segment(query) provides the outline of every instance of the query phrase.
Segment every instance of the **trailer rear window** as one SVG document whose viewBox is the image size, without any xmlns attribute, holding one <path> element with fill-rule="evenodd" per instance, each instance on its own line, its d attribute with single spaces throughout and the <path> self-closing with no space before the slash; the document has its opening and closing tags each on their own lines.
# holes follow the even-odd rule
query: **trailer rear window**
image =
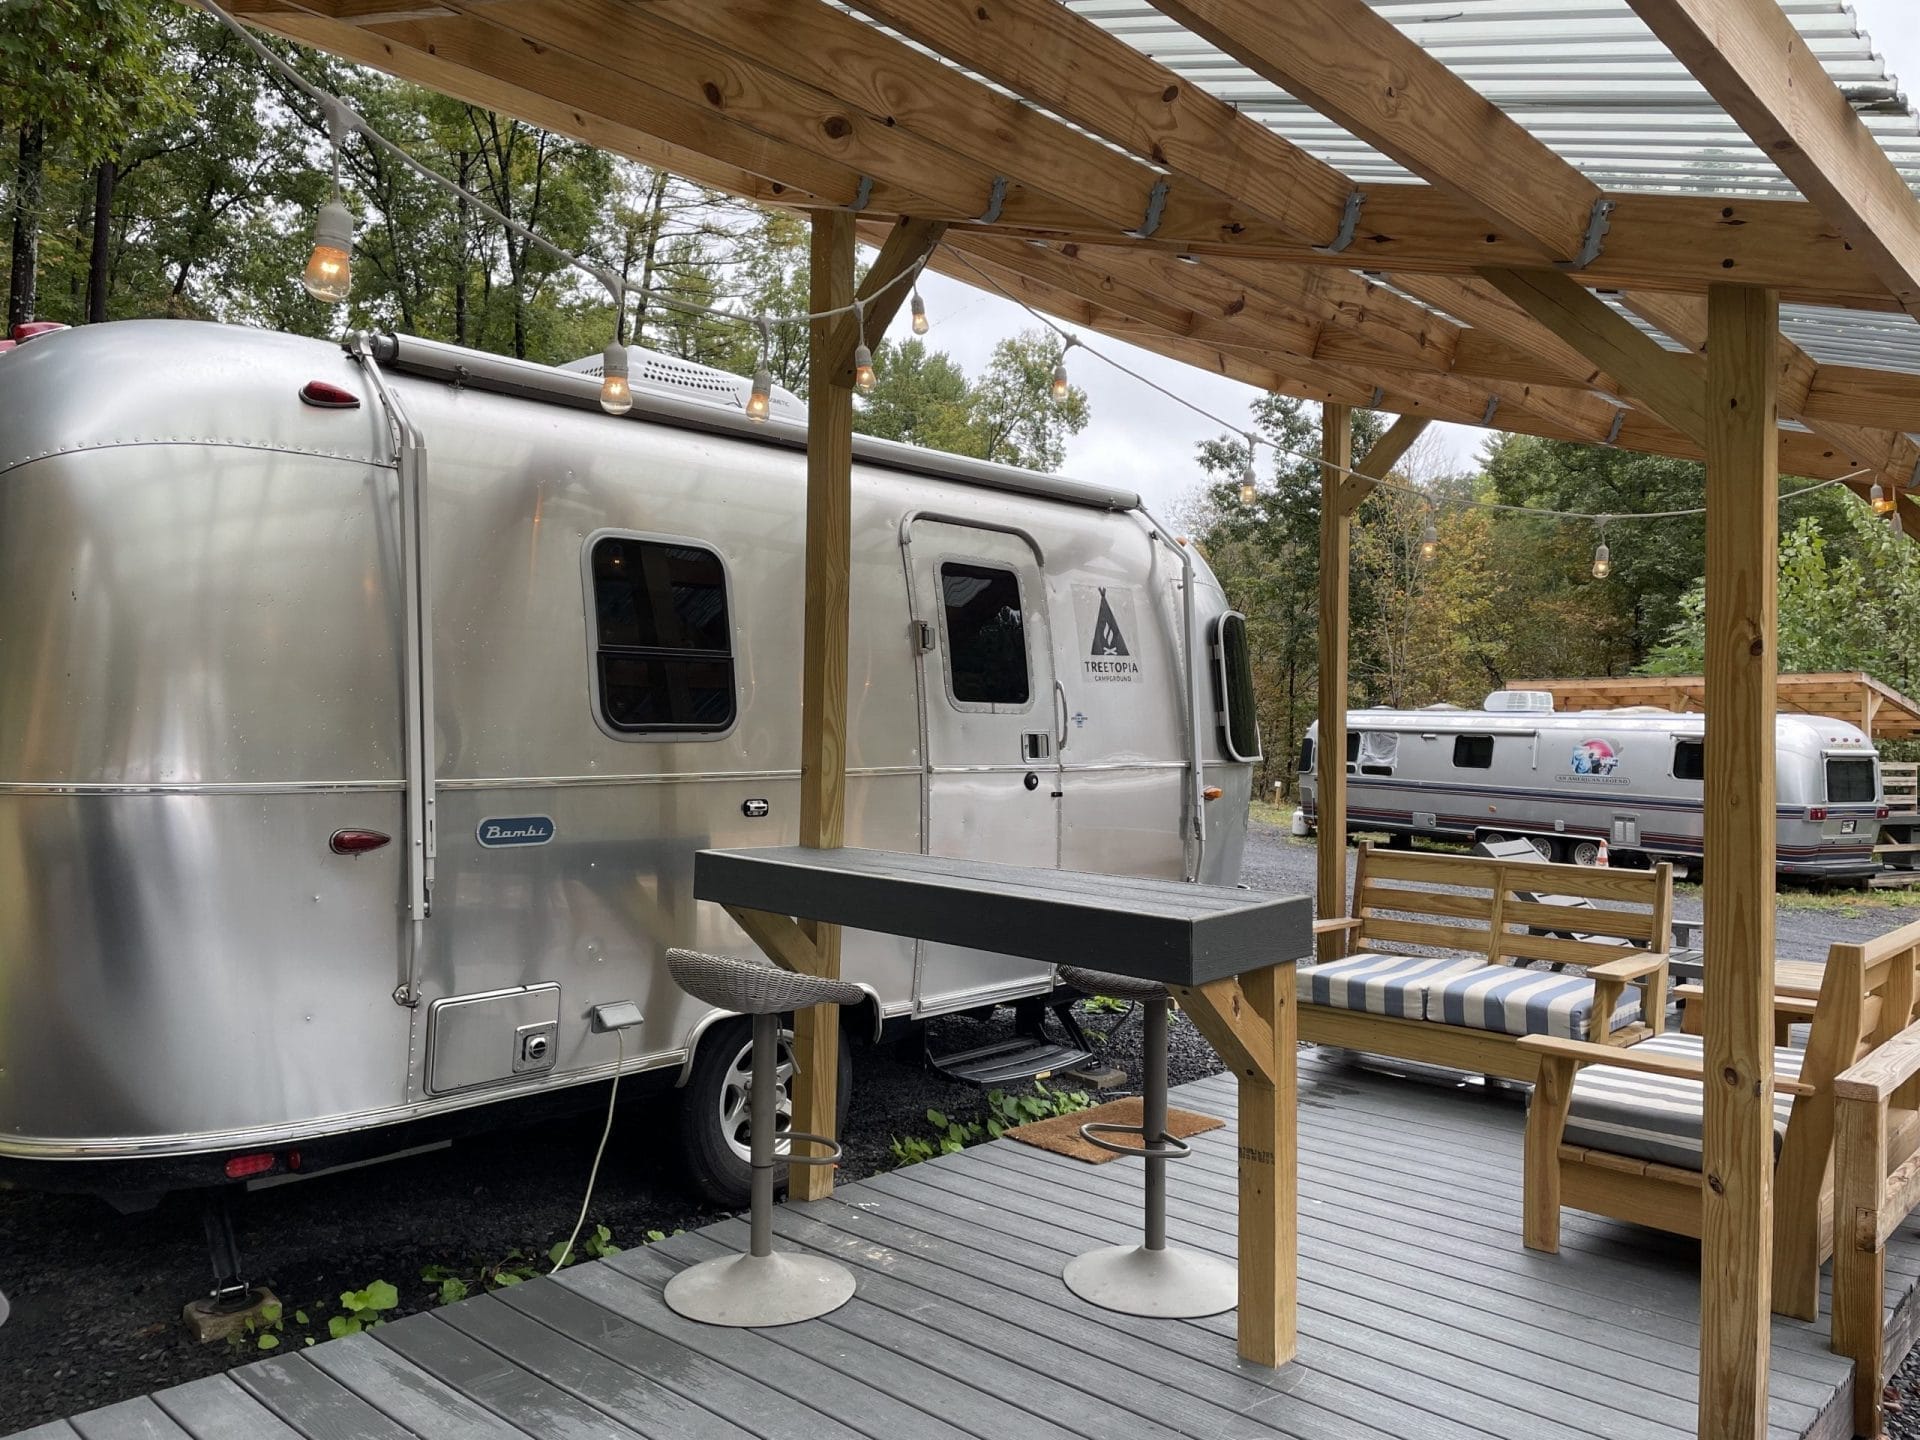
<svg viewBox="0 0 1920 1440">
<path fill-rule="evenodd" d="M 708 733 L 728 730 L 735 719 L 736 702 L 726 579 L 719 557 L 708 549 L 680 543 L 611 536 L 595 541 L 590 558 L 596 626 L 596 663 L 600 712 L 607 726 L 622 733 Z"/>
<path fill-rule="evenodd" d="M 1246 619 L 1238 613 L 1228 612 L 1215 621 L 1214 682 L 1216 707 L 1223 747 L 1230 759 L 1249 762 L 1259 760 L 1261 753 Z"/>
<path fill-rule="evenodd" d="M 1704 777 L 1703 741 L 1696 739 L 1675 741 L 1673 760 L 1673 775 L 1677 780 L 1702 781 Z"/>
<path fill-rule="evenodd" d="M 948 680 L 952 701 L 963 706 L 1026 706 L 1031 694 L 1024 615 L 1018 579 L 1012 570 L 959 562 L 942 562 L 940 573 L 948 652 Z"/>
<path fill-rule="evenodd" d="M 1873 760 L 1868 758 L 1852 759 L 1829 758 L 1826 763 L 1827 779 L 1827 799 L 1830 804 L 1869 803 L 1877 800 Z"/>
<path fill-rule="evenodd" d="M 1461 735 L 1455 737 L 1453 753 L 1453 766 L 1459 768 L 1491 769 L 1493 755 L 1494 737 L 1487 735 Z"/>
</svg>

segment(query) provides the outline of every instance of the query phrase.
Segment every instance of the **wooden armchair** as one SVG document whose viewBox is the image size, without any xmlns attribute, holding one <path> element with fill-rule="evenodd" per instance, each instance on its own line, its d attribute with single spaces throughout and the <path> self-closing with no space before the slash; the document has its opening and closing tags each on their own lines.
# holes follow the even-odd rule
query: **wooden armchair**
<svg viewBox="0 0 1920 1440">
<path fill-rule="evenodd" d="M 1538 1078 L 1529 1111 L 1524 1164 L 1524 1238 L 1529 1249 L 1557 1251 L 1563 1206 L 1696 1237 L 1701 1234 L 1701 1134 L 1704 1085 L 1704 1041 L 1697 1035 L 1678 1033 L 1650 1038 L 1624 1049 L 1542 1036 L 1526 1036 L 1518 1043 L 1538 1060 Z M 1832 945 L 1805 1049 L 1775 1048 L 1774 1310 L 1809 1321 L 1817 1317 L 1819 1267 L 1833 1252 L 1835 1077 L 1902 1031 L 1915 1016 L 1920 953 L 1919 922 L 1862 945 Z M 1893 1158 L 1913 1153 L 1916 1130 L 1909 1113 L 1887 1142 Z"/>
</svg>

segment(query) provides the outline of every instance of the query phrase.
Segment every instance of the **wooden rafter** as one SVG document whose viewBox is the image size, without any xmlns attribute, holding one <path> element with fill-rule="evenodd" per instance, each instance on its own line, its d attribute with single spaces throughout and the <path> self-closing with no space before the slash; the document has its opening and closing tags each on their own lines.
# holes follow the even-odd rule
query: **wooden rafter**
<svg viewBox="0 0 1920 1440">
<path fill-rule="evenodd" d="M 1636 12 L 1773 163 L 1831 220 L 1908 312 L 1920 319 L 1920 203 L 1775 0 L 1629 0 Z"/>
</svg>

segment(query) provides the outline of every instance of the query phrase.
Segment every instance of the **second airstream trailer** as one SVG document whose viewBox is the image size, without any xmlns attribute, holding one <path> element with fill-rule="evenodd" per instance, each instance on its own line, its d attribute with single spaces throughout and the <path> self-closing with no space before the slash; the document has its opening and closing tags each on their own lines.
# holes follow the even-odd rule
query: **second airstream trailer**
<svg viewBox="0 0 1920 1440">
<path fill-rule="evenodd" d="M 1443 705 L 1414 710 L 1378 708 L 1348 712 L 1348 826 L 1354 831 L 1460 840 L 1527 838 L 1547 858 L 1592 864 L 1604 839 L 1617 863 L 1643 857 L 1689 865 L 1702 860 L 1704 747 L 1709 742 L 1706 716 L 1639 707 L 1555 713 L 1548 693 L 1503 691 L 1490 694 L 1482 711 Z M 1862 730 L 1836 718 L 1781 714 L 1776 723 L 1777 855 L 1781 874 L 1853 879 L 1875 873 L 1874 846 L 1888 812 L 1880 784 L 1877 753 Z M 1318 725 L 1309 728 L 1300 759 L 1302 805 L 1310 823 L 1317 823 Z"/>
<path fill-rule="evenodd" d="M 690 895 L 693 851 L 798 838 L 804 434 L 800 403 L 780 391 L 770 424 L 747 422 L 745 380 L 635 349 L 631 414 L 602 414 L 594 377 L 389 335 L 341 345 L 203 323 L 128 322 L 42 336 L 0 358 L 0 1179 L 84 1189 L 154 1191 L 316 1167 L 486 1123 L 520 1102 L 597 1103 L 617 1066 L 682 1094 L 688 1165 L 710 1193 L 745 1194 L 745 1030 L 676 990 L 658 960 L 670 944 L 753 953 L 726 915 Z M 1206 566 L 1122 491 L 863 439 L 855 445 L 847 826 L 849 844 L 1143 875 L 1237 880 L 1250 775 L 1217 724 L 1208 659 L 1228 608 Z M 856 934 L 845 938 L 844 970 L 870 997 L 854 1031 L 1050 994 L 1052 970 L 1006 957 Z"/>
</svg>

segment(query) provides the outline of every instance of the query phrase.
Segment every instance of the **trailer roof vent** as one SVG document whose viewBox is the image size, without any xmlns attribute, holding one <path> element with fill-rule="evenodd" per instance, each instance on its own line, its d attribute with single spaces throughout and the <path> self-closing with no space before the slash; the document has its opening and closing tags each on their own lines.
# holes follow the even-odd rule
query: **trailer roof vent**
<svg viewBox="0 0 1920 1440">
<path fill-rule="evenodd" d="M 707 403 L 742 414 L 752 389 L 749 378 L 638 346 L 628 346 L 629 370 L 633 391 Z M 777 417 L 804 420 L 806 406 L 789 390 L 776 384 L 771 391 L 771 413 Z M 600 378 L 604 369 L 601 352 L 566 364 L 560 368 Z"/>
<path fill-rule="evenodd" d="M 1490 713 L 1552 714 L 1554 710 L 1553 694 L 1547 691 L 1517 690 L 1503 690 L 1490 693 L 1486 698 L 1483 708 Z"/>
</svg>

